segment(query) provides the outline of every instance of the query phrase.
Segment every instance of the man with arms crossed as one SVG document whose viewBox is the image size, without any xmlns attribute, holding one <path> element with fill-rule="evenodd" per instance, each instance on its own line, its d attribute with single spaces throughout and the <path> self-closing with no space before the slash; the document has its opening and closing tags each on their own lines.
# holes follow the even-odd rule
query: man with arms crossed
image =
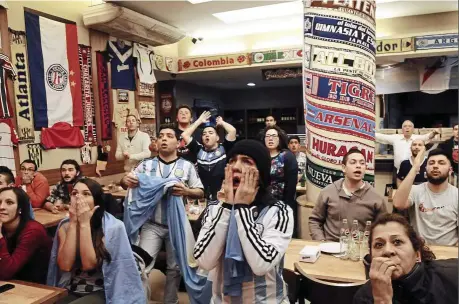
<svg viewBox="0 0 459 304">
<path fill-rule="evenodd" d="M 309 219 L 309 227 L 313 240 L 339 241 L 341 227 L 343 219 L 347 219 L 351 227 L 352 220 L 358 220 L 359 228 L 363 231 L 367 221 L 375 221 L 377 217 L 387 212 L 384 198 L 379 195 L 371 185 L 363 180 L 366 168 L 366 161 L 362 152 L 356 149 L 350 149 L 343 158 L 342 167 L 344 174 L 343 178 L 325 187 L 320 193 L 315 206 Z"/>
<path fill-rule="evenodd" d="M 421 165 L 424 158 L 425 149 L 422 149 L 418 154 L 409 173 L 400 186 L 393 198 L 393 203 L 394 207 L 400 210 L 409 209 L 411 223 L 420 236 L 424 238 L 427 244 L 432 245 L 457 245 L 458 241 L 458 188 L 453 186 L 448 183 L 448 177 L 452 170 L 450 161 L 447 156 L 446 152 L 440 149 L 436 149 L 431 151 L 428 156 L 426 169 L 428 182 L 417 185 L 413 185 L 416 176 L 420 170 Z"/>
</svg>

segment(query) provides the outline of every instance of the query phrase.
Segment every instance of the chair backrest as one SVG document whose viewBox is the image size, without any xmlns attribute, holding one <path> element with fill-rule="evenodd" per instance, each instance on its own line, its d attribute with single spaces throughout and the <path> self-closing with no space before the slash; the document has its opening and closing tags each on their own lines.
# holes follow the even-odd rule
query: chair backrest
<svg viewBox="0 0 459 304">
<path fill-rule="evenodd" d="M 329 303 L 352 304 L 354 296 L 358 289 L 366 283 L 365 281 L 352 283 L 345 283 L 331 282 L 318 279 L 305 273 L 301 267 L 299 267 L 298 263 L 294 263 L 295 271 L 299 272 L 302 275 L 301 296 L 305 298 L 312 303 Z"/>
<path fill-rule="evenodd" d="M 284 280 L 287 285 L 288 289 L 288 296 L 290 303 L 296 303 L 299 297 L 300 293 L 300 277 L 298 274 L 291 270 L 283 268 L 283 276 Z"/>
</svg>

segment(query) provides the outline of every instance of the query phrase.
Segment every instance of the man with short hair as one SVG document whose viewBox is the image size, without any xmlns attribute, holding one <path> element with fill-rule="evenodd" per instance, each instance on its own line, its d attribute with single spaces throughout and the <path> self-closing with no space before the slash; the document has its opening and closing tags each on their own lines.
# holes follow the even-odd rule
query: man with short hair
<svg viewBox="0 0 459 304">
<path fill-rule="evenodd" d="M 402 161 L 399 169 L 397 175 L 397 187 L 399 187 L 401 183 L 406 177 L 409 173 L 412 167 L 414 161 L 419 152 L 423 149 L 425 150 L 425 143 L 421 140 L 417 139 L 412 142 L 411 146 L 411 150 L 412 156 L 407 160 Z M 414 184 L 419 184 L 428 180 L 425 175 L 426 171 L 426 159 L 425 157 L 420 169 L 419 173 L 415 176 Z"/>
<path fill-rule="evenodd" d="M 422 140 L 425 142 L 433 138 L 437 134 L 440 132 L 437 130 L 424 135 L 413 135 L 414 128 L 414 124 L 409 120 L 403 121 L 402 128 L 403 134 L 393 134 L 389 135 L 387 134 L 375 133 L 375 140 L 380 143 L 393 145 L 394 153 L 394 168 L 393 182 L 396 183 L 396 174 L 400 167 L 402 161 L 410 158 L 411 154 L 411 145 L 413 140 L 418 139 Z"/>
<path fill-rule="evenodd" d="M 265 133 L 265 129 L 266 128 L 269 127 L 276 125 L 277 125 L 277 122 L 274 116 L 272 115 L 267 115 L 265 119 L 265 126 L 266 127 L 262 129 L 260 131 L 257 135 L 257 139 L 261 141 L 264 145 Z"/>
<path fill-rule="evenodd" d="M 457 245 L 458 241 L 458 188 L 448 183 L 448 176 L 452 170 L 451 163 L 446 152 L 440 149 L 435 149 L 430 151 L 427 161 L 426 171 L 427 175 L 427 182 L 417 185 L 413 185 L 416 176 L 419 172 L 424 158 L 425 149 L 422 149 L 418 154 L 409 173 L 400 185 L 393 198 L 393 203 L 394 207 L 400 210 L 409 210 L 411 223 L 420 236 L 425 239 L 426 243 L 432 245 Z"/>
<path fill-rule="evenodd" d="M 123 188 L 134 188 L 139 186 L 139 180 L 136 175 L 142 173 L 153 177 L 159 177 L 166 179 L 170 177 L 177 177 L 181 182 L 177 183 L 172 187 L 172 195 L 197 199 L 202 198 L 204 194 L 203 189 L 204 188 L 193 164 L 177 155 L 177 150 L 179 143 L 177 134 L 173 126 L 163 125 L 160 129 L 157 141 L 157 145 L 159 154 L 157 157 L 146 159 L 142 162 L 130 173 L 123 177 L 121 184 Z M 151 270 L 154 265 L 157 256 L 164 241 L 166 248 L 167 259 L 166 282 L 164 297 L 164 303 L 178 303 L 177 289 L 180 281 L 180 272 L 175 257 L 170 238 L 167 215 L 168 202 L 165 195 L 155 208 L 152 217 L 143 224 L 141 233 L 139 246 L 147 252 L 153 259 L 147 271 Z"/>
<path fill-rule="evenodd" d="M 306 167 L 306 155 L 305 153 L 300 151 L 300 140 L 299 136 L 295 135 L 289 137 L 288 147 L 291 152 L 296 156 L 297 164 L 298 162 L 298 180 L 300 181 L 303 177 L 305 173 Z"/>
<path fill-rule="evenodd" d="M 195 153 L 190 153 L 190 151 L 186 144 L 185 140 L 182 138 L 182 134 L 185 130 L 191 126 L 192 120 L 192 109 L 187 105 L 181 104 L 177 109 L 177 115 L 176 119 L 177 123 L 177 127 L 175 129 L 180 141 L 178 151 L 178 156 L 179 156 L 195 164 L 197 160 Z M 196 128 L 192 135 L 196 139 L 200 142 L 202 135 L 202 131 L 200 128 Z"/>
<path fill-rule="evenodd" d="M 367 221 L 375 221 L 378 216 L 387 213 L 387 209 L 384 200 L 369 183 L 363 181 L 366 169 L 366 162 L 365 157 L 361 151 L 357 149 L 350 149 L 343 158 L 342 167 L 344 178 L 334 182 L 323 189 L 320 193 L 315 206 L 309 219 L 309 226 L 311 234 L 313 240 L 339 241 L 341 225 L 343 219 L 347 219 L 351 225 L 353 220 L 358 220 L 359 227 L 363 232 Z"/>
<path fill-rule="evenodd" d="M 0 189 L 2 188 L 9 187 L 13 187 L 15 184 L 15 180 L 14 176 L 12 172 L 8 167 L 4 166 L 0 166 Z"/>
<path fill-rule="evenodd" d="M 79 164 L 75 160 L 71 159 L 68 159 L 63 161 L 60 167 L 61 181 L 57 183 L 55 187 L 52 191 L 50 196 L 45 201 L 44 208 L 53 213 L 57 213 L 60 211 L 68 210 L 70 203 L 70 195 L 73 189 L 73 185 L 83 177 L 81 173 L 81 169 Z"/>
<path fill-rule="evenodd" d="M 150 144 L 150 138 L 148 134 L 139 130 L 139 121 L 135 114 L 129 114 L 126 118 L 126 126 L 128 130 L 127 134 L 121 134 L 118 139 L 116 152 L 114 157 L 118 160 L 125 160 L 124 168 L 125 172 L 129 172 L 142 160 L 151 156 L 151 152 L 149 148 Z"/>
<path fill-rule="evenodd" d="M 221 116 L 217 117 L 216 122 L 217 126 L 207 126 L 203 129 L 202 136 L 202 145 L 192 135 L 198 127 L 200 125 L 208 121 L 211 115 L 209 111 L 204 111 L 201 115 L 193 124 L 182 133 L 182 137 L 190 150 L 190 153 L 196 154 L 197 160 L 198 173 L 205 188 L 205 196 L 209 201 L 213 201 L 217 200 L 217 193 L 221 188 L 224 177 L 224 169 L 226 165 L 226 155 L 235 143 L 236 139 L 236 129 L 230 124 L 225 122 Z M 218 126 L 222 126 L 227 134 L 222 144 L 219 144 L 219 137 L 217 131 Z"/>
<path fill-rule="evenodd" d="M 45 176 L 39 172 L 37 172 L 37 165 L 33 160 L 27 159 L 21 163 L 20 168 L 20 174 L 16 178 L 16 185 L 22 187 L 28 195 L 30 199 L 31 204 L 33 208 L 42 208 L 44 203 L 50 192 L 49 188 L 49 184 Z"/>
<path fill-rule="evenodd" d="M 454 176 L 453 176 L 456 181 L 451 184 L 458 186 L 457 185 L 458 168 L 459 158 L 459 136 L 458 125 L 456 124 L 453 128 L 453 136 L 448 140 L 442 143 L 437 147 L 440 148 L 447 153 L 450 160 L 452 160 L 452 165 Z"/>
</svg>

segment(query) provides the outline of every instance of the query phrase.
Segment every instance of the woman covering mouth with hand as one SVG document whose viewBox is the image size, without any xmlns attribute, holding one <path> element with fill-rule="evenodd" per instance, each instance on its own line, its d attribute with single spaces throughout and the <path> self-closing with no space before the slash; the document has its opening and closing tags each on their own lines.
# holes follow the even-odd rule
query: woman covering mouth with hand
<svg viewBox="0 0 459 304">
<path fill-rule="evenodd" d="M 369 273 L 370 280 L 357 292 L 354 298 L 354 304 L 402 304 L 406 303 L 413 304 L 423 303 L 436 304 L 458 304 L 458 268 L 457 259 L 435 261 L 435 256 L 425 244 L 424 240 L 420 238 L 413 228 L 403 216 L 395 214 L 386 214 L 378 219 L 371 227 L 369 242 L 371 262 Z"/>
</svg>

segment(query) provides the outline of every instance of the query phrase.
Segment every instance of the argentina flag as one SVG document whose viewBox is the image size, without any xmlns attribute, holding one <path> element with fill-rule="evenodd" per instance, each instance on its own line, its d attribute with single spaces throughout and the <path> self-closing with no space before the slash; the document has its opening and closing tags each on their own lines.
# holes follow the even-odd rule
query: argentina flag
<svg viewBox="0 0 459 304">
<path fill-rule="evenodd" d="M 65 122 L 75 126 L 83 126 L 83 116 L 80 69 L 79 63 L 77 29 L 76 24 L 63 23 L 25 11 L 25 20 L 28 57 L 31 58 L 29 65 L 34 122 L 35 129 L 48 128 L 59 122 Z"/>
</svg>

